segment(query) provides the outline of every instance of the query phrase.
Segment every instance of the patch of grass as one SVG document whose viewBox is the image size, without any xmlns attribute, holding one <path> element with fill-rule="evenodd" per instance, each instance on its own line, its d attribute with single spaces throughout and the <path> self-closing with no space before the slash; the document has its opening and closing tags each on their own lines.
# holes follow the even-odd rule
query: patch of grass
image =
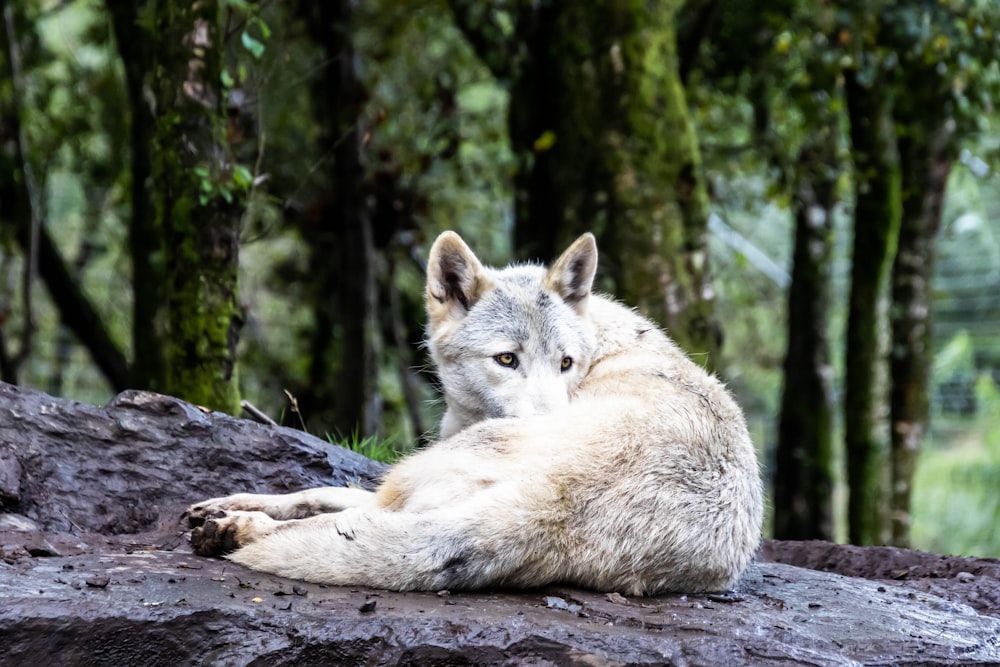
<svg viewBox="0 0 1000 667">
<path fill-rule="evenodd" d="M 400 447 L 396 436 L 391 436 L 387 438 L 381 438 L 375 435 L 362 438 L 356 428 L 349 436 L 336 437 L 326 434 L 327 440 L 331 443 L 345 448 L 377 461 L 389 464 L 395 463 L 407 453 L 404 448 Z"/>
</svg>

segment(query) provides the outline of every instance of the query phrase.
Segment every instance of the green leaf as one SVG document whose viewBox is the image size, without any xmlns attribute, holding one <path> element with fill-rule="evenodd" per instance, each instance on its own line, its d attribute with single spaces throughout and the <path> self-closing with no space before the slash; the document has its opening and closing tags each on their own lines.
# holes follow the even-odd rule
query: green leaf
<svg viewBox="0 0 1000 667">
<path fill-rule="evenodd" d="M 259 17 L 254 17 L 250 20 L 250 24 L 257 25 L 261 33 L 262 38 L 265 40 L 269 39 L 271 35 L 271 30 L 267 24 Z"/>
<path fill-rule="evenodd" d="M 233 169 L 233 181 L 239 188 L 246 189 L 253 183 L 253 175 L 249 168 L 243 165 L 236 165 Z"/>
<path fill-rule="evenodd" d="M 254 57 L 259 59 L 262 55 L 265 49 L 264 44 L 248 34 L 245 30 L 241 35 L 241 41 L 243 45 Z"/>
<path fill-rule="evenodd" d="M 223 69 L 220 74 L 220 80 L 223 86 L 227 88 L 231 88 L 235 85 L 235 81 L 231 75 L 227 70 Z"/>
</svg>

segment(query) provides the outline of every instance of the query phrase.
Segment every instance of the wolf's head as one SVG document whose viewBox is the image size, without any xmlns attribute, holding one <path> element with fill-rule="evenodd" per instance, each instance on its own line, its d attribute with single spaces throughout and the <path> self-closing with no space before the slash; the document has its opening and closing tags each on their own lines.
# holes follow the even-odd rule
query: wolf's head
<svg viewBox="0 0 1000 667">
<path fill-rule="evenodd" d="M 437 238 L 430 252 L 427 275 L 428 346 L 439 371 L 448 408 L 441 426 L 441 437 L 448 436 L 477 421 L 495 417 L 516 417 L 546 413 L 568 403 L 590 368 L 595 343 L 594 330 L 586 312 L 597 264 L 597 251 L 593 234 L 585 234 L 570 246 L 550 269 L 534 265 L 513 265 L 503 269 L 486 268 L 456 233 L 446 231 Z"/>
</svg>

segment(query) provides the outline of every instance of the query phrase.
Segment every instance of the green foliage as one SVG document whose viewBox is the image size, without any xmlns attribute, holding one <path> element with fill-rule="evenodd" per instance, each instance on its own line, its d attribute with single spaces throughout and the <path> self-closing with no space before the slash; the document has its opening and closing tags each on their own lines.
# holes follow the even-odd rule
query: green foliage
<svg viewBox="0 0 1000 667">
<path fill-rule="evenodd" d="M 1000 479 L 1000 390 L 989 375 L 984 374 L 977 380 L 975 393 L 979 411 L 973 427 L 964 440 L 947 447 L 928 451 L 921 457 L 914 482 L 913 540 L 916 547 L 937 552 L 1000 557 Z"/>
</svg>

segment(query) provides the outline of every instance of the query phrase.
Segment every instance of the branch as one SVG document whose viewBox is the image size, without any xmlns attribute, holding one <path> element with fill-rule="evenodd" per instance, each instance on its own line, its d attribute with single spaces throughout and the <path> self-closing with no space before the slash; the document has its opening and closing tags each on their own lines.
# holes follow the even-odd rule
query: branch
<svg viewBox="0 0 1000 667">
<path fill-rule="evenodd" d="M 130 369 L 124 354 L 111 338 L 100 316 L 82 290 L 78 280 L 70 271 L 46 228 L 41 225 L 38 240 L 38 269 L 59 312 L 62 323 L 71 330 L 89 351 L 95 363 L 116 392 L 130 387 Z M 23 245 L 25 228 L 22 224 L 19 228 L 19 240 Z"/>
</svg>

